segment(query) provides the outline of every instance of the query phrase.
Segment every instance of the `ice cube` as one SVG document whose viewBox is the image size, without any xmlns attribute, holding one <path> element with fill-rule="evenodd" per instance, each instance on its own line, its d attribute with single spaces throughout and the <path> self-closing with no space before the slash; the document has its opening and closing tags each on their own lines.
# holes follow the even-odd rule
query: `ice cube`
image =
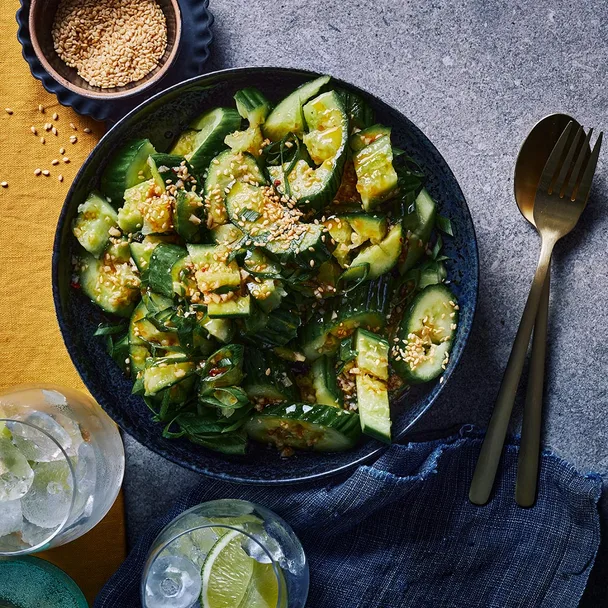
<svg viewBox="0 0 608 608">
<path fill-rule="evenodd" d="M 50 405 L 57 406 L 66 405 L 67 401 L 66 397 L 58 391 L 52 390 L 42 389 L 41 391 L 44 397 L 46 402 Z"/>
<path fill-rule="evenodd" d="M 165 608 L 169 605 L 173 608 L 189 608 L 194 606 L 200 594 L 202 585 L 200 567 L 184 557 L 175 556 L 159 557 L 151 564 L 146 581 L 145 592 L 145 608 Z"/>
<path fill-rule="evenodd" d="M 0 439 L 0 503 L 16 500 L 24 496 L 28 491 L 33 483 L 34 473 L 23 454 L 15 447 L 9 438 L 2 436 Z"/>
<path fill-rule="evenodd" d="M 78 423 L 69 417 L 59 412 L 54 412 L 53 416 L 57 422 L 61 425 L 70 438 L 70 442 L 67 448 L 64 447 L 69 456 L 76 456 L 80 447 L 84 442 L 81 429 Z"/>
<path fill-rule="evenodd" d="M 261 563 L 265 564 L 269 563 L 273 560 L 280 564 L 284 559 L 284 555 L 280 545 L 273 536 L 270 535 L 263 525 L 250 523 L 246 527 L 246 531 L 251 536 L 244 536 L 241 545 L 244 551 L 252 558 Z M 270 527 L 271 524 L 266 524 Z"/>
<path fill-rule="evenodd" d="M 18 500 L 7 501 L 0 504 L 0 537 L 2 537 L 22 530 L 22 516 L 21 499 L 16 499 Z"/>
<path fill-rule="evenodd" d="M 21 535 L 24 542 L 31 547 L 35 547 L 44 543 L 45 543 L 56 529 L 56 527 L 50 528 L 42 528 L 24 519 L 22 524 L 23 526 Z"/>
<path fill-rule="evenodd" d="M 66 460 L 62 461 L 34 463 L 32 467 L 34 472 L 34 479 L 30 490 L 22 501 L 23 515 L 29 522 L 44 528 L 54 528 L 63 522 L 71 508 L 73 491 L 73 480 L 68 464 Z"/>
<path fill-rule="evenodd" d="M 61 425 L 49 415 L 43 412 L 33 412 L 25 418 L 24 422 L 33 425 L 37 428 L 11 420 L 7 425 L 13 436 L 13 442 L 29 461 L 48 462 L 61 460 L 64 456 L 58 445 L 49 437 L 37 429 L 43 430 L 52 437 L 65 449 L 71 445 L 71 438 Z"/>
</svg>

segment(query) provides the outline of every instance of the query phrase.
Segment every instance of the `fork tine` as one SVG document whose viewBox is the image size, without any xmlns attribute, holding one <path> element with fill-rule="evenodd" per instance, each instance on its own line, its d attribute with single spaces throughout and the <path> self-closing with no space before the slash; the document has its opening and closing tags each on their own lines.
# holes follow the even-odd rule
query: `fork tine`
<svg viewBox="0 0 608 608">
<path fill-rule="evenodd" d="M 548 191 L 553 181 L 553 178 L 560 166 L 562 155 L 574 125 L 573 121 L 570 121 L 567 125 L 554 147 L 543 169 L 537 190 Z"/>
<path fill-rule="evenodd" d="M 561 194 L 562 189 L 572 167 L 572 164 L 579 141 L 584 132 L 582 125 L 577 131 L 572 141 L 568 147 L 568 150 L 558 176 L 552 187 L 552 191 Z"/>
<path fill-rule="evenodd" d="M 594 128 L 590 128 L 586 136 L 572 172 L 564 189 L 564 195 L 574 200 L 572 197 L 577 183 L 579 179 L 580 173 L 589 151 L 589 146 L 593 129 Z"/>
<path fill-rule="evenodd" d="M 600 132 L 598 139 L 597 139 L 588 162 L 585 168 L 584 172 L 577 189 L 576 195 L 572 195 L 574 200 L 586 203 L 589 195 L 598 159 L 604 133 Z"/>
</svg>

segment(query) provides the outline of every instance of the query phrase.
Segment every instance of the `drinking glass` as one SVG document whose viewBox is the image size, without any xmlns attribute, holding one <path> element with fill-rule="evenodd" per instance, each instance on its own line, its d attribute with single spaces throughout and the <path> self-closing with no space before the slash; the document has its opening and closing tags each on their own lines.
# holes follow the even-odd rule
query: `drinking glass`
<svg viewBox="0 0 608 608">
<path fill-rule="evenodd" d="M 301 544 L 287 523 L 268 509 L 246 501 L 226 499 L 207 502 L 185 511 L 166 526 L 154 541 L 145 566 L 141 588 L 141 597 L 144 608 L 186 608 L 208 606 L 223 608 L 304 608 L 308 594 L 309 576 L 308 566 Z"/>
<path fill-rule="evenodd" d="M 88 604 L 82 592 L 70 577 L 57 567 L 45 560 L 29 556 L 12 558 L 0 557 L 0 606 L 20 608 L 88 608 Z"/>
<path fill-rule="evenodd" d="M 50 385 L 31 385 L 16 387 L 0 395 L 0 555 L 17 555 L 30 553 L 70 542 L 93 528 L 109 511 L 119 492 L 124 472 L 124 449 L 117 427 L 102 409 L 89 397 L 78 391 Z"/>
</svg>

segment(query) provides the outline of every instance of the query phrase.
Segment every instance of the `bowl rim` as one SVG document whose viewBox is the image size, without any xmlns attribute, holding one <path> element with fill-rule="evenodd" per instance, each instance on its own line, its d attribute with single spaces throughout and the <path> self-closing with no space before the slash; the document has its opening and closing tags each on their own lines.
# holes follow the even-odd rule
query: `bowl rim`
<svg viewBox="0 0 608 608">
<path fill-rule="evenodd" d="M 30 0 L 28 19 L 28 25 L 32 47 L 35 55 L 43 68 L 57 83 L 75 94 L 95 100 L 112 100 L 124 99 L 141 93 L 150 87 L 158 83 L 167 73 L 176 60 L 180 47 L 182 32 L 182 16 L 178 0 L 168 0 L 176 17 L 176 30 L 174 42 L 166 61 L 155 74 L 146 80 L 130 89 L 118 92 L 112 92 L 115 87 L 106 90 L 92 91 L 79 87 L 59 74 L 51 65 L 42 50 L 39 43 L 34 18 L 37 9 L 43 4 L 44 0 Z"/>
<path fill-rule="evenodd" d="M 52 256 L 52 289 L 56 315 L 63 341 L 74 366 L 87 388 L 87 372 L 75 355 L 75 346 L 69 333 L 66 329 L 67 324 L 62 312 L 59 288 L 59 275 L 61 243 L 61 234 L 77 184 L 87 168 L 93 161 L 97 150 L 107 138 L 112 137 L 115 130 L 119 130 L 126 121 L 164 95 L 182 87 L 227 75 L 255 72 L 283 73 L 313 78 L 323 75 L 316 71 L 297 67 L 275 66 L 242 66 L 212 71 L 180 82 L 153 95 L 133 109 L 106 131 L 77 172 L 67 193 L 57 221 Z M 466 351 L 478 309 L 480 277 L 479 248 L 474 223 L 463 191 L 448 163 L 434 144 L 415 123 L 399 110 L 370 91 L 330 74 L 332 80 L 371 97 L 388 106 L 407 121 L 423 136 L 431 150 L 444 165 L 464 205 L 464 209 L 470 224 L 474 255 L 471 260 L 475 270 L 471 321 L 461 338 L 463 346 L 443 375 L 444 380 L 430 397 L 426 405 L 400 432 L 393 436 L 392 445 L 401 443 L 420 419 L 433 405 L 448 383 Z M 265 479 L 245 477 L 221 471 L 209 470 L 194 463 L 188 463 L 154 446 L 143 444 L 148 449 L 177 465 L 214 479 L 250 485 L 269 486 L 279 486 L 313 482 L 345 474 L 358 467 L 375 461 L 392 446 L 380 445 L 364 455 L 332 469 L 316 473 L 280 478 Z M 105 400 L 100 400 L 99 405 L 112 417 L 106 408 Z M 131 430 L 124 427 L 117 422 L 126 433 L 131 434 Z M 130 435 L 136 440 L 136 435 Z M 223 455 L 217 454 L 218 459 Z"/>
</svg>

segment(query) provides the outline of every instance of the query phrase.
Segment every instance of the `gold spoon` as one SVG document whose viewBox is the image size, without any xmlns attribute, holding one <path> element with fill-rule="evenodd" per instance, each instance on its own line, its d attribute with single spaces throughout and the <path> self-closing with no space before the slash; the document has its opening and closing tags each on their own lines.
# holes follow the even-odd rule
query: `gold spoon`
<svg viewBox="0 0 608 608">
<path fill-rule="evenodd" d="M 515 495 L 517 503 L 523 507 L 531 507 L 536 499 L 542 418 L 542 411 L 547 333 L 550 279 L 548 270 L 535 322 L 529 369 L 529 375 L 524 410 Z M 517 158 L 514 176 L 514 193 L 519 210 L 527 221 L 536 229 L 534 217 L 534 202 L 537 189 L 544 166 L 560 136 L 571 120 L 576 128 L 580 126 L 576 120 L 565 114 L 552 114 L 540 120 L 533 128 L 523 143 Z"/>
</svg>

